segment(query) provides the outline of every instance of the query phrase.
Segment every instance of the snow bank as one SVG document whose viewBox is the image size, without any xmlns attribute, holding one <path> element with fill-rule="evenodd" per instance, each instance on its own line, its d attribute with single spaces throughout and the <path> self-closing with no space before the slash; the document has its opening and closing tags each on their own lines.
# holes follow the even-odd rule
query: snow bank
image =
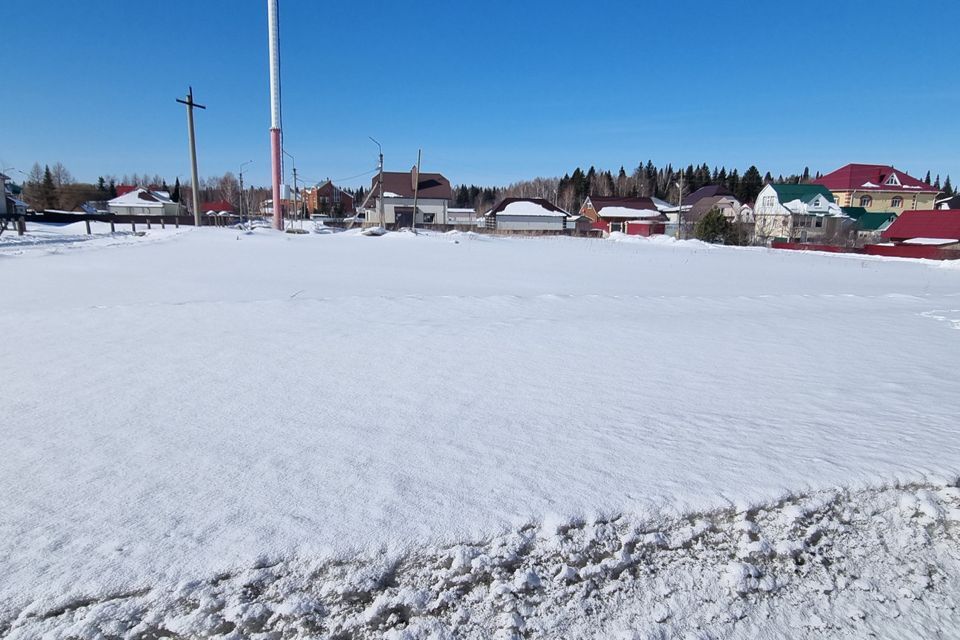
<svg viewBox="0 0 960 640">
<path fill-rule="evenodd" d="M 916 500 L 920 514 L 952 514 L 956 506 L 937 495 L 960 471 L 956 364 L 960 355 L 958 271 L 919 262 L 866 260 L 678 242 L 492 238 L 465 234 L 390 234 L 375 242 L 356 233 L 294 236 L 258 230 L 250 236 L 221 229 L 191 229 L 164 237 L 158 229 L 115 246 L 84 241 L 56 255 L 29 252 L 0 260 L 0 332 L 9 337 L 0 353 L 3 399 L 0 532 L 0 627 L 34 638 L 43 630 L 117 620 L 114 632 L 88 626 L 78 636 L 123 635 L 126 621 L 188 637 L 283 623 L 299 630 L 315 607 L 361 631 L 421 635 L 459 623 L 430 612 L 478 610 L 478 626 L 512 594 L 541 594 L 563 581 L 609 586 L 628 569 L 675 565 L 692 593 L 696 584 L 757 597 L 784 576 L 779 543 L 802 544 L 781 525 L 736 566 L 714 535 L 730 528 L 708 515 L 729 504 L 744 513 L 770 504 L 771 517 L 820 526 L 798 495 L 841 487 L 858 489 L 926 481 L 934 498 Z M 616 544 L 593 560 L 563 547 L 563 532 L 601 521 L 641 529 L 647 548 L 679 549 L 639 566 L 635 548 L 618 575 Z M 616 610 L 617 595 L 554 600 L 557 623 L 630 620 L 651 610 L 666 624 L 684 619 L 665 595 L 649 610 L 641 590 Z M 448 562 L 465 576 L 498 565 L 490 545 L 516 545 L 517 568 L 435 592 L 430 577 L 449 547 L 469 547 Z M 525 599 L 495 621 L 504 631 L 537 635 Z M 407 578 L 382 563 L 419 557 L 428 578 Z M 956 525 L 944 515 L 929 540 L 953 540 Z M 920 529 L 889 524 L 905 541 L 889 557 L 907 549 Z M 785 611 L 819 584 L 798 579 L 796 598 L 780 601 Z M 256 586 L 271 566 L 294 582 Z M 339 614 L 310 588 L 353 603 Z M 885 549 L 865 532 L 864 562 Z M 916 557 L 949 574 L 952 559 Z M 930 617 L 956 615 L 923 598 Z M 884 580 L 896 581 L 902 566 L 891 562 Z"/>
</svg>

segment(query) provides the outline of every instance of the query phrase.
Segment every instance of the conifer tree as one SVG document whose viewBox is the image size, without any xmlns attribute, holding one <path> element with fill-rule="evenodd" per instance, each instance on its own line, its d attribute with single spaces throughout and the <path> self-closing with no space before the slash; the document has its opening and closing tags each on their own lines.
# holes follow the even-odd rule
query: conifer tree
<svg viewBox="0 0 960 640">
<path fill-rule="evenodd" d="M 115 182 L 112 178 L 109 183 L 108 195 L 111 200 L 117 197 L 117 191 Z"/>
<path fill-rule="evenodd" d="M 98 192 L 106 192 L 106 183 L 103 177 L 101 175 L 98 179 L 96 188 Z"/>
<path fill-rule="evenodd" d="M 171 200 L 179 204 L 181 196 L 181 191 L 180 182 L 178 177 L 175 182 L 174 189 L 171 195 Z"/>
<path fill-rule="evenodd" d="M 949 196 L 954 196 L 954 191 L 951 182 L 950 176 L 948 174 L 942 188 L 943 193 Z"/>
<path fill-rule="evenodd" d="M 924 183 L 928 185 L 931 185 L 931 174 L 929 170 L 928 170 L 924 179 Z"/>
</svg>

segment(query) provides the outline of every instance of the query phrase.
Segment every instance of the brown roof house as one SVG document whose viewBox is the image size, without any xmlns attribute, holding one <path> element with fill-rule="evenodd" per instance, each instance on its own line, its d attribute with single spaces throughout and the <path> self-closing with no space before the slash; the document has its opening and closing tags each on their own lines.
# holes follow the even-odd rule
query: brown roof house
<svg viewBox="0 0 960 640">
<path fill-rule="evenodd" d="M 335 217 L 341 217 L 355 213 L 354 200 L 353 196 L 339 188 L 328 179 L 323 183 L 314 187 L 308 187 L 303 190 L 303 198 L 307 212 L 311 214 L 331 215 Z"/>
<path fill-rule="evenodd" d="M 588 196 L 579 210 L 580 215 L 587 217 L 593 222 L 592 227 L 608 232 L 614 232 L 625 231 L 627 222 L 644 220 L 649 221 L 666 222 L 666 216 L 659 211 L 656 204 L 649 198 L 639 197 L 624 197 Z"/>
<path fill-rule="evenodd" d="M 450 182 L 440 173 L 420 173 L 418 181 L 414 183 L 415 170 L 410 172 L 383 172 L 383 198 L 381 203 L 379 176 L 374 176 L 370 189 L 360 207 L 365 215 L 366 226 L 380 226 L 409 227 L 414 219 L 414 200 L 416 187 L 416 226 L 444 225 L 448 224 L 447 213 L 453 196 Z M 383 221 L 379 220 L 382 209 Z"/>
</svg>

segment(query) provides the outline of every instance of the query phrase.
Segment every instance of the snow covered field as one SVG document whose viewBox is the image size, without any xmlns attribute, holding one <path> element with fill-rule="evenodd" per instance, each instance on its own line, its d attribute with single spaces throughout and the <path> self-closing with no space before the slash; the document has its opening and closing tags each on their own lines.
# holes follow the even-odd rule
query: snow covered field
<svg viewBox="0 0 960 640">
<path fill-rule="evenodd" d="M 61 229 L 39 244 L 0 236 L 0 382 L 3 419 L 0 425 L 0 637 L 192 637 L 756 637 L 888 634 L 892 637 L 957 637 L 960 594 L 960 428 L 960 270 L 953 264 L 728 248 L 653 240 L 512 239 L 459 234 L 370 238 L 351 233 L 306 236 L 185 229 L 89 238 Z"/>
</svg>

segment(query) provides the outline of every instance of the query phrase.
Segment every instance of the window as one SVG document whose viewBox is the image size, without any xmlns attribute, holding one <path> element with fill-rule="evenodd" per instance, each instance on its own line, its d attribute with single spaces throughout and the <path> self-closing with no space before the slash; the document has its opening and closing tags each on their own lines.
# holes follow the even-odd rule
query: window
<svg viewBox="0 0 960 640">
<path fill-rule="evenodd" d="M 903 204 L 903 197 L 896 196 L 891 199 L 891 208 L 902 208 Z"/>
<path fill-rule="evenodd" d="M 815 226 L 820 229 L 823 225 L 823 218 L 818 216 L 816 219 Z"/>
<path fill-rule="evenodd" d="M 866 208 L 872 206 L 872 197 L 868 195 L 864 195 L 860 197 L 859 206 Z"/>
<path fill-rule="evenodd" d="M 901 184 L 895 173 L 891 173 L 885 182 L 886 185 L 895 185 L 899 186 Z"/>
</svg>

